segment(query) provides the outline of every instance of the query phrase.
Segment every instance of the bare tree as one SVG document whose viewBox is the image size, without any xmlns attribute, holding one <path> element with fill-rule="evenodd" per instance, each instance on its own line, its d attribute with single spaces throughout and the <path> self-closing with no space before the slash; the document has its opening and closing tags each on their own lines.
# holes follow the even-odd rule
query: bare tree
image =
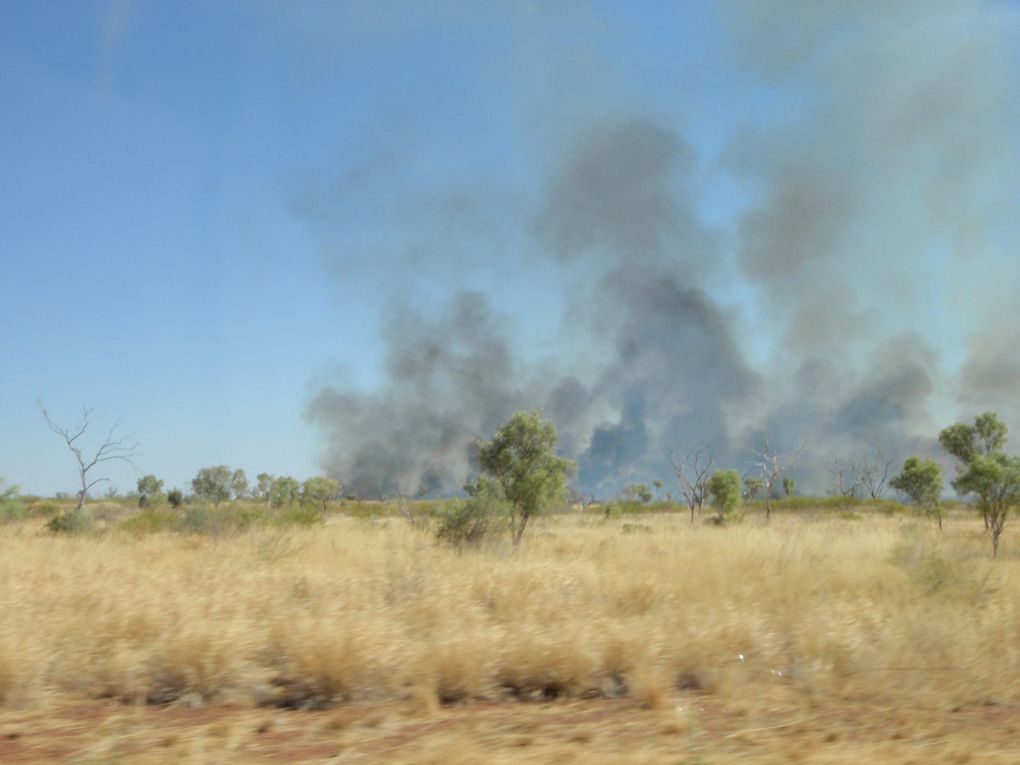
<svg viewBox="0 0 1020 765">
<path fill-rule="evenodd" d="M 115 437 L 116 432 L 120 425 L 119 421 L 115 422 L 104 439 L 91 455 L 86 453 L 81 441 L 90 424 L 90 419 L 93 409 L 83 406 L 81 423 L 71 428 L 64 428 L 56 424 L 45 407 L 40 404 L 40 410 L 49 428 L 56 434 L 61 437 L 77 462 L 80 484 L 77 504 L 73 512 L 80 513 L 86 502 L 90 490 L 97 485 L 110 479 L 106 477 L 95 477 L 93 471 L 102 464 L 117 461 L 123 461 L 133 466 L 132 458 L 137 455 L 138 445 L 130 435 L 123 437 Z"/>
<path fill-rule="evenodd" d="M 884 495 L 893 471 L 893 461 L 879 448 L 857 457 L 845 458 L 835 458 L 826 466 L 831 478 L 832 493 L 849 498 L 858 498 L 866 495 L 874 500 Z"/>
<path fill-rule="evenodd" d="M 766 519 L 770 519 L 771 503 L 773 497 L 781 483 L 783 476 L 796 467 L 799 458 L 805 447 L 805 443 L 801 441 L 792 453 L 780 453 L 773 446 L 768 436 L 765 436 L 762 448 L 753 450 L 756 458 L 754 464 L 760 472 L 765 501 Z"/>
<path fill-rule="evenodd" d="M 679 484 L 681 495 L 690 509 L 692 525 L 694 521 L 695 509 L 700 513 L 707 497 L 708 483 L 710 479 L 714 462 L 714 455 L 707 443 L 700 443 L 693 450 L 685 452 L 674 450 L 670 456 L 670 462 Z"/>
<path fill-rule="evenodd" d="M 883 496 L 893 471 L 893 460 L 887 457 L 886 453 L 881 448 L 877 448 L 864 454 L 856 461 L 850 463 L 856 473 L 858 483 L 867 494 L 873 499 L 878 499 Z"/>
</svg>

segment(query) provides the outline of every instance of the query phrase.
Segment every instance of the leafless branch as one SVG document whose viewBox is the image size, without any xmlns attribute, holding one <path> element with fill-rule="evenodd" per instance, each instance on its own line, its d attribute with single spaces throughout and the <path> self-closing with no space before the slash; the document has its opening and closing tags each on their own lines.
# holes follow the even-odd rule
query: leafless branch
<svg viewBox="0 0 1020 765">
<path fill-rule="evenodd" d="M 39 408 L 48 427 L 63 440 L 76 460 L 81 488 L 78 494 L 78 502 L 74 512 L 80 512 L 88 497 L 89 491 L 97 485 L 110 479 L 106 477 L 90 477 L 90 472 L 99 465 L 107 462 L 122 461 L 134 466 L 133 459 L 138 453 L 138 444 L 131 434 L 121 437 L 114 435 L 121 424 L 119 420 L 111 427 L 106 436 L 91 456 L 86 455 L 84 449 L 78 442 L 88 429 L 93 409 L 83 406 L 81 423 L 71 428 L 63 428 L 54 421 L 45 407 L 39 401 Z"/>
<path fill-rule="evenodd" d="M 760 473 L 764 491 L 765 499 L 766 519 L 770 519 L 771 502 L 777 487 L 783 475 L 796 468 L 799 459 L 806 447 L 806 443 L 802 439 L 791 453 L 782 453 L 776 450 L 771 442 L 770 438 L 766 435 L 761 448 L 753 450 L 756 459 L 753 463 Z"/>
<path fill-rule="evenodd" d="M 681 495 L 690 509 L 692 525 L 694 521 L 695 511 L 701 512 L 707 495 L 707 487 L 714 461 L 714 455 L 708 444 L 701 442 L 692 450 L 683 453 L 675 449 L 670 456 L 670 463 L 679 484 Z"/>
</svg>

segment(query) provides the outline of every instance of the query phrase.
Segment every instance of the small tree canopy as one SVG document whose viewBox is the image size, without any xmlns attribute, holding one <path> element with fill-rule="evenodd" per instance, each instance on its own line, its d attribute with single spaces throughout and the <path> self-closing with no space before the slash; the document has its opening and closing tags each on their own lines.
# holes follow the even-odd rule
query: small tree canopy
<svg viewBox="0 0 1020 765">
<path fill-rule="evenodd" d="M 557 434 L 554 425 L 543 420 L 539 410 L 515 413 L 508 422 L 499 429 L 491 440 L 477 442 L 479 464 L 483 472 L 497 482 L 511 510 L 511 527 L 514 546 L 518 545 L 530 518 L 540 514 L 557 502 L 564 500 L 566 493 L 566 479 L 576 466 L 572 461 L 558 456 L 556 452 Z"/>
<path fill-rule="evenodd" d="M 711 477 L 708 483 L 708 490 L 713 506 L 718 509 L 720 523 L 741 504 L 741 476 L 737 470 L 721 470 L 715 472 Z"/>
<path fill-rule="evenodd" d="M 941 467 L 933 461 L 911 456 L 905 461 L 902 472 L 890 479 L 889 485 L 894 489 L 903 493 L 915 504 L 925 506 L 937 503 L 942 492 L 943 480 Z"/>
<path fill-rule="evenodd" d="M 333 501 L 340 497 L 342 489 L 340 482 L 331 478 L 318 476 L 309 478 L 303 483 L 301 491 L 301 502 L 318 506 L 324 513 L 327 509 L 329 502 Z"/>
<path fill-rule="evenodd" d="M 222 502 L 231 499 L 233 473 L 227 465 L 208 467 L 200 469 L 192 481 L 192 488 L 196 496 L 203 500 L 210 501 L 217 505 Z"/>
<path fill-rule="evenodd" d="M 164 482 L 151 473 L 138 479 L 137 484 L 137 489 L 139 497 L 138 503 L 140 507 L 146 507 L 155 503 L 160 499 L 163 490 Z"/>
</svg>

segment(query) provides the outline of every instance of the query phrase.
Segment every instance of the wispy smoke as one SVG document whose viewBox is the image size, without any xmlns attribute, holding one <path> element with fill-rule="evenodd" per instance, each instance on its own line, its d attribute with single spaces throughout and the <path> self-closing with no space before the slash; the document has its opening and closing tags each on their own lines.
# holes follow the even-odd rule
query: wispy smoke
<svg viewBox="0 0 1020 765">
<path fill-rule="evenodd" d="M 516 333 L 479 292 L 458 291 L 439 318 L 399 305 L 387 320 L 385 382 L 366 394 L 339 383 L 320 389 L 307 413 L 329 438 L 323 465 L 362 495 L 457 490 L 472 472 L 471 441 L 489 435 L 517 408 L 541 406 L 560 428 L 562 447 L 581 464 L 577 481 L 585 488 L 607 494 L 625 482 L 666 476 L 669 450 L 708 441 L 720 459 L 744 468 L 751 449 L 767 436 L 783 448 L 807 440 L 813 453 L 798 476 L 818 490 L 826 457 L 879 446 L 895 458 L 932 450 L 934 433 L 964 405 L 968 410 L 997 405 L 1020 417 L 1012 402 L 1020 371 L 993 317 L 1003 304 L 983 305 L 979 296 L 1005 247 L 1016 253 L 1017 189 L 1011 92 L 1016 87 L 995 10 L 975 2 L 805 3 L 731 3 L 724 15 L 744 67 L 777 92 L 796 80 L 789 118 L 744 125 L 719 164 L 700 157 L 671 122 L 637 113 L 589 119 L 572 127 L 573 138 L 543 170 L 533 202 L 489 208 L 492 188 L 473 196 L 467 188 L 435 192 L 428 237 L 410 237 L 405 265 L 444 256 L 444 231 L 464 253 L 464 237 L 507 238 L 534 254 L 523 265 L 562 283 L 560 351 L 540 360 L 519 353 Z M 749 201 L 723 226 L 708 225 L 698 203 L 709 168 L 744 187 Z M 311 201 L 304 210 L 327 233 L 329 212 Z M 750 353 L 754 338 L 769 338 L 769 354 Z M 726 290 L 737 290 L 753 308 L 740 309 Z"/>
</svg>

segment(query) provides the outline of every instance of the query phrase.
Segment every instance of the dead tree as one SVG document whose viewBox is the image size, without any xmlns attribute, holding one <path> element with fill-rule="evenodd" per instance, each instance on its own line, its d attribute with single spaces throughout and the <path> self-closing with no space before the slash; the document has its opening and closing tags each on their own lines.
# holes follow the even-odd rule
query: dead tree
<svg viewBox="0 0 1020 765">
<path fill-rule="evenodd" d="M 893 470 L 893 460 L 888 457 L 882 449 L 877 448 L 871 452 L 865 453 L 857 462 L 851 461 L 851 465 L 855 470 L 858 483 L 867 494 L 873 499 L 882 498 Z"/>
<path fill-rule="evenodd" d="M 831 487 L 831 493 L 838 496 L 854 499 L 858 497 L 861 487 L 853 461 L 848 462 L 841 458 L 835 458 L 827 464 L 826 468 L 830 475 Z"/>
<path fill-rule="evenodd" d="M 674 450 L 670 456 L 670 462 L 680 487 L 680 492 L 690 510 L 691 523 L 694 523 L 695 511 L 701 512 L 707 496 L 708 482 L 711 476 L 714 460 L 714 455 L 708 444 L 701 443 L 692 450 L 684 453 Z"/>
<path fill-rule="evenodd" d="M 753 450 L 756 458 L 754 463 L 760 472 L 765 498 L 766 520 L 770 519 L 771 505 L 772 498 L 777 488 L 781 483 L 783 475 L 796 468 L 799 457 L 806 447 L 802 441 L 791 453 L 779 453 L 771 444 L 770 440 L 766 435 L 762 448 Z"/>
<path fill-rule="evenodd" d="M 130 435 L 125 437 L 115 437 L 115 433 L 120 426 L 120 421 L 115 422 L 104 439 L 91 455 L 87 454 L 81 441 L 90 424 L 90 419 L 93 409 L 83 406 L 81 423 L 72 428 L 62 428 L 52 420 L 47 409 L 40 404 L 40 409 L 47 425 L 54 433 L 61 437 L 75 458 L 77 464 L 80 483 L 77 505 L 72 512 L 80 514 L 85 504 L 90 490 L 98 484 L 108 481 L 108 477 L 95 477 L 92 472 L 102 464 L 117 461 L 123 461 L 133 466 L 132 460 L 137 454 L 138 445 Z"/>
</svg>

